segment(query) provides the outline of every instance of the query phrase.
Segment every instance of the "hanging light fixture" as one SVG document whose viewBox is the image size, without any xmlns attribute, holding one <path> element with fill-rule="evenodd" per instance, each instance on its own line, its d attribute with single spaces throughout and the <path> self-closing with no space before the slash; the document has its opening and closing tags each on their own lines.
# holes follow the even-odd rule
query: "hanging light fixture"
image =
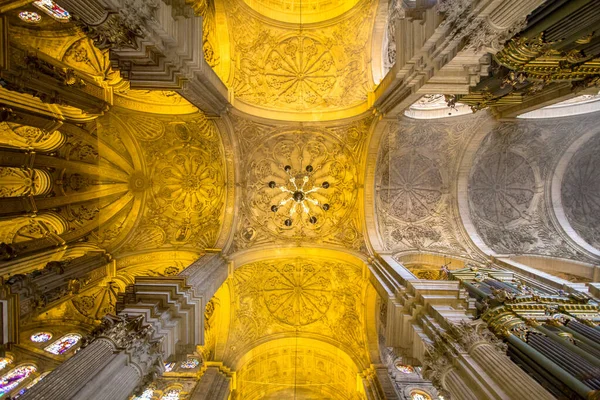
<svg viewBox="0 0 600 400">
<path fill-rule="evenodd" d="M 296 175 L 292 173 L 292 167 L 289 165 L 285 165 L 284 170 L 289 179 L 285 185 L 278 186 L 275 181 L 269 181 L 268 186 L 272 189 L 277 189 L 289 195 L 285 198 L 271 206 L 271 211 L 277 213 L 282 207 L 292 203 L 289 207 L 289 217 L 284 220 L 283 224 L 288 227 L 292 226 L 295 215 L 305 214 L 309 223 L 314 224 L 318 222 L 318 217 L 312 214 L 308 204 L 312 204 L 327 212 L 331 206 L 327 203 L 322 204 L 315 198 L 313 194 L 322 189 L 326 191 L 330 186 L 329 182 L 325 181 L 318 186 L 313 185 L 309 188 L 306 187 L 310 180 L 314 168 L 309 164 L 305 169 L 305 173 Z"/>
</svg>

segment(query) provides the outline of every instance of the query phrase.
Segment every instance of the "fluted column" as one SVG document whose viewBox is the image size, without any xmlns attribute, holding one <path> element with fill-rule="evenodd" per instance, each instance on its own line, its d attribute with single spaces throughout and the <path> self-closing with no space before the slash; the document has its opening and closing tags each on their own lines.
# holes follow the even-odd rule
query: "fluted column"
<svg viewBox="0 0 600 400">
<path fill-rule="evenodd" d="M 72 357 L 61 365 L 23 395 L 22 400 L 71 399 L 102 400 L 126 400 L 136 388 L 141 386 L 155 374 L 161 372 L 163 367 L 159 349 L 159 342 L 153 338 L 154 331 L 150 326 L 144 325 L 142 317 L 109 316 L 103 320 L 99 329 L 90 336 L 86 345 Z"/>
<path fill-rule="evenodd" d="M 503 390 L 511 398 L 527 398 L 543 400 L 551 400 L 555 398 L 543 388 L 540 384 L 535 381 L 512 361 L 503 353 L 499 352 L 497 348 L 487 343 L 480 343 L 470 349 L 469 353 L 473 358 L 483 369 Z"/>
<path fill-rule="evenodd" d="M 208 366 L 206 370 L 198 382 L 191 394 L 188 400 L 227 400 L 230 394 L 231 382 L 231 378 L 225 374 L 216 366 Z"/>
<path fill-rule="evenodd" d="M 507 346 L 490 331 L 483 322 L 463 321 L 457 323 L 451 323 L 443 334 L 438 337 L 430 350 L 426 363 L 425 374 L 436 384 L 451 394 L 452 398 L 477 400 L 486 399 L 509 399 L 528 398 L 542 400 L 554 400 L 553 396 L 544 388 L 520 368 L 505 354 Z"/>
<path fill-rule="evenodd" d="M 471 400 L 478 400 L 480 399 L 469 387 L 464 380 L 456 370 L 451 369 L 443 376 L 442 385 L 450 394 L 452 399 Z"/>
</svg>

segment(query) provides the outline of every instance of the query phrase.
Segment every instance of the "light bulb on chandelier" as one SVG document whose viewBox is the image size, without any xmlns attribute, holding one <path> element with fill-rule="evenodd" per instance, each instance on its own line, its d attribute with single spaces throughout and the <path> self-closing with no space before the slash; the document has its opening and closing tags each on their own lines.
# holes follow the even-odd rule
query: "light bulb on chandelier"
<svg viewBox="0 0 600 400">
<path fill-rule="evenodd" d="M 318 207 L 327 212 L 331 206 L 327 203 L 321 204 L 318 199 L 310 195 L 322 189 L 328 189 L 331 185 L 326 181 L 322 182 L 320 186 L 313 185 L 310 189 L 304 189 L 311 178 L 311 175 L 314 170 L 312 165 L 306 166 L 304 174 L 293 175 L 291 165 L 287 165 L 283 168 L 288 176 L 288 180 L 287 184 L 278 186 L 275 181 L 269 181 L 268 186 L 272 189 L 279 189 L 280 191 L 290 195 L 271 206 L 271 211 L 277 213 L 281 207 L 285 206 L 290 202 L 289 213 L 289 218 L 285 219 L 283 224 L 288 227 L 292 226 L 294 216 L 304 213 L 311 224 L 317 224 L 318 218 L 314 215 L 310 215 L 309 203 Z"/>
</svg>

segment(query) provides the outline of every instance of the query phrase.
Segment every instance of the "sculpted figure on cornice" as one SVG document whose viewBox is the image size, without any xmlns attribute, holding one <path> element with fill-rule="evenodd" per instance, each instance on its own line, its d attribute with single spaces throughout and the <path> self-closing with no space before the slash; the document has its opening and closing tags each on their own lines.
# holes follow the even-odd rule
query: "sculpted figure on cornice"
<svg viewBox="0 0 600 400">
<path fill-rule="evenodd" d="M 243 158 L 244 184 L 240 223 L 237 229 L 235 249 L 276 242 L 303 242 L 340 244 L 359 251 L 364 245 L 360 225 L 357 219 L 358 165 L 371 118 L 344 125 L 325 127 L 301 127 L 292 125 L 270 126 L 236 118 L 234 125 L 240 141 Z M 306 188 L 317 187 L 306 206 L 308 210 L 293 213 L 288 202 L 273 210 L 273 206 L 286 201 L 280 187 L 290 185 L 290 176 L 301 182 L 305 175 L 308 179 L 305 184 Z M 295 222 L 290 226 L 285 225 L 288 218 L 292 218 Z M 307 167 L 313 167 L 310 173 L 305 172 Z M 285 166 L 291 167 L 290 173 L 285 171 Z"/>
<path fill-rule="evenodd" d="M 234 66 L 233 87 L 235 95 L 238 99 L 258 107 L 293 112 L 346 109 L 366 102 L 368 92 L 372 89 L 367 48 L 370 36 L 373 13 L 372 5 L 365 1 L 360 9 L 353 12 L 352 16 L 334 25 L 317 28 L 306 28 L 296 31 L 280 28 L 249 15 L 243 6 L 235 4 L 228 9 L 229 24 L 237 28 L 231 30 L 232 56 Z"/>
<path fill-rule="evenodd" d="M 452 254 L 467 254 L 473 257 L 479 256 L 476 250 L 463 236 L 460 230 L 461 222 L 457 215 L 457 200 L 454 187 L 457 177 L 460 158 L 473 134 L 474 128 L 489 120 L 488 116 L 482 114 L 477 116 L 467 117 L 460 117 L 439 121 L 416 121 L 404 118 L 398 123 L 390 123 L 385 129 L 378 156 L 376 176 L 376 208 L 380 235 L 386 248 L 395 252 L 418 249 L 431 251 L 448 252 Z"/>
<path fill-rule="evenodd" d="M 484 140 L 478 151 L 470 173 L 469 188 L 469 207 L 478 232 L 486 243 L 495 251 L 502 254 L 536 254 L 590 261 L 589 257 L 579 250 L 562 230 L 552 222 L 552 206 L 549 201 L 552 177 L 558 161 L 570 144 L 597 123 L 597 117 L 591 116 L 558 119 L 551 122 L 539 121 L 527 121 L 503 124 L 494 129 Z M 570 168 L 563 180 L 563 198 L 567 204 L 566 211 L 570 219 L 578 212 L 591 208 L 577 208 L 586 201 L 574 190 L 581 183 L 579 173 L 585 174 L 586 168 L 593 167 L 593 159 L 583 155 L 573 158 Z M 587 182 L 591 191 L 594 184 L 593 179 Z M 593 222 L 587 221 L 586 226 L 594 226 Z M 585 160 L 592 160 L 591 165 Z"/>
</svg>

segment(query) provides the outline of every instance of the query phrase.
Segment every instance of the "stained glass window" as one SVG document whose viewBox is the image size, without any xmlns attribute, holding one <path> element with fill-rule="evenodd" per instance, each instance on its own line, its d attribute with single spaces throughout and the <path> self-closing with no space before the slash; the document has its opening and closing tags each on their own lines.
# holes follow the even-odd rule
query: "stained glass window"
<svg viewBox="0 0 600 400">
<path fill-rule="evenodd" d="M 405 365 L 401 363 L 397 362 L 395 365 L 396 369 L 401 372 L 405 374 L 411 374 L 415 372 L 414 368 L 413 367 L 409 365 Z"/>
<path fill-rule="evenodd" d="M 10 358 L 2 357 L 4 358 L 0 358 L 0 370 L 1 370 L 8 365 L 12 363 L 12 360 Z"/>
<path fill-rule="evenodd" d="M 83 337 L 78 334 L 67 334 L 51 344 L 44 349 L 51 353 L 58 355 L 66 353 L 69 349 L 73 347 Z"/>
<path fill-rule="evenodd" d="M 161 400 L 179 400 L 180 398 L 180 390 L 178 389 L 170 389 L 165 392 L 161 398 Z"/>
<path fill-rule="evenodd" d="M 421 391 L 413 391 L 411 394 L 411 400 L 432 400 L 430 396 L 426 393 Z"/>
<path fill-rule="evenodd" d="M 33 334 L 31 337 L 31 341 L 38 343 L 46 342 L 52 338 L 52 334 L 48 332 L 40 332 Z"/>
<path fill-rule="evenodd" d="M 18 398 L 23 395 L 26 391 L 32 387 L 40 381 L 47 375 L 51 372 L 49 371 L 47 371 L 36 378 L 24 388 L 19 391 L 15 396 L 13 396 L 14 399 Z"/>
<path fill-rule="evenodd" d="M 22 365 L 15 368 L 3 375 L 0 379 L 0 397 L 9 392 L 18 386 L 23 380 L 36 371 L 36 367 L 30 364 Z"/>
<path fill-rule="evenodd" d="M 147 388 L 140 396 L 136 396 L 131 400 L 151 400 L 154 393 L 154 389 L 150 388 Z"/>
<path fill-rule="evenodd" d="M 61 22 L 67 22 L 70 18 L 69 12 L 51 0 L 40 0 L 33 3 L 36 7 L 43 11 L 55 19 Z"/>
<path fill-rule="evenodd" d="M 41 17 L 38 13 L 29 11 L 23 11 L 19 13 L 19 18 L 24 21 L 30 23 L 37 23 L 41 21 Z"/>
<path fill-rule="evenodd" d="M 197 367 L 200 365 L 200 361 L 196 358 L 190 358 L 181 363 L 180 367 L 184 369 L 192 369 Z"/>
<path fill-rule="evenodd" d="M 169 363 L 165 363 L 164 365 L 165 369 L 165 372 L 171 372 L 173 369 L 175 365 L 175 363 L 173 362 Z"/>
</svg>

